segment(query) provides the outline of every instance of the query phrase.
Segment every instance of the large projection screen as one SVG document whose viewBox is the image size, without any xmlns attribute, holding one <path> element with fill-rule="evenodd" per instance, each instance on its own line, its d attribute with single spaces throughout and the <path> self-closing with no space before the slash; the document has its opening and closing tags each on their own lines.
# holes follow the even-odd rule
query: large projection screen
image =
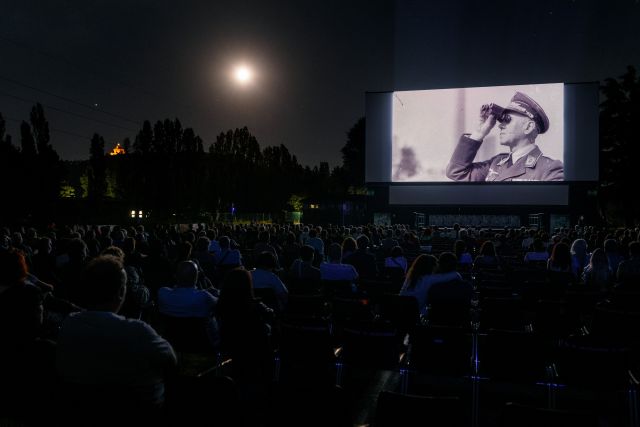
<svg viewBox="0 0 640 427">
<path fill-rule="evenodd" d="M 535 101 L 539 105 L 523 110 L 531 114 L 540 111 L 536 116 L 546 114 L 549 124 L 548 128 L 535 138 L 535 144 L 527 143 L 524 149 L 535 146 L 546 157 L 562 162 L 564 149 L 563 84 L 546 84 L 493 87 L 393 92 L 392 106 L 392 182 L 413 182 L 490 181 L 496 177 L 509 176 L 509 180 L 525 179 L 530 176 L 544 178 L 548 175 L 555 180 L 564 180 L 562 164 L 549 163 L 556 169 L 556 173 L 528 173 L 531 168 L 513 166 L 509 172 L 496 160 L 506 158 L 510 150 L 501 140 L 502 134 L 506 137 L 530 137 L 523 132 L 524 121 L 533 122 L 528 116 L 510 110 L 505 113 L 511 119 L 509 123 L 496 123 L 480 144 L 465 146 L 462 154 L 472 151 L 469 161 L 473 161 L 466 170 L 471 172 L 459 174 L 462 179 L 447 177 L 446 170 L 463 134 L 470 134 L 477 128 L 482 105 L 493 103 L 503 107 L 510 105 L 510 99 L 517 93 Z M 520 108 L 523 102 L 514 102 L 514 108 Z M 537 164 L 534 169 L 549 166 Z M 516 123 L 517 114 L 522 123 Z M 485 166 L 491 159 L 495 159 L 492 163 Z M 511 176 L 524 171 L 521 175 Z M 523 164 L 527 158 L 521 158 Z"/>
<path fill-rule="evenodd" d="M 598 86 L 597 82 L 574 84 L 538 84 L 472 88 L 366 93 L 367 137 L 365 178 L 368 183 L 385 183 L 390 185 L 390 204 L 519 204 L 562 205 L 568 203 L 568 183 L 574 181 L 598 181 Z M 514 159 L 526 165 L 526 173 L 506 175 L 501 172 L 502 164 L 496 165 L 511 153 L 509 137 L 498 134 L 502 131 L 508 133 L 509 129 L 501 129 L 499 121 L 478 146 L 476 153 L 466 153 L 469 163 L 488 162 L 494 179 L 488 181 L 485 176 L 460 178 L 461 174 L 449 176 L 446 172 L 462 136 L 476 130 L 482 104 L 493 103 L 508 109 L 513 102 L 522 100 L 517 92 L 533 100 L 546 116 L 545 132 L 537 132 L 533 140 L 538 150 L 525 149 L 525 154 L 515 151 L 506 167 L 511 167 Z M 543 159 L 545 168 L 536 173 L 537 159 Z M 486 192 L 482 187 L 490 187 Z"/>
</svg>

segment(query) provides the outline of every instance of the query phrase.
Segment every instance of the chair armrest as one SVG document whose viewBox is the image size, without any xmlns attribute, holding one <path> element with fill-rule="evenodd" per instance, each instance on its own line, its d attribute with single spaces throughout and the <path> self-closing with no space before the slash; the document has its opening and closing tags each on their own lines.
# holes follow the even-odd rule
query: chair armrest
<svg viewBox="0 0 640 427">
<path fill-rule="evenodd" d="M 555 363 L 552 363 L 546 367 L 547 379 L 548 383 L 552 384 L 556 384 L 558 380 L 559 377 Z"/>
<path fill-rule="evenodd" d="M 216 374 L 222 369 L 226 367 L 232 363 L 232 359 L 229 357 L 220 357 L 218 363 L 214 366 L 201 372 L 196 375 L 196 378 L 201 378 L 212 374 Z"/>
<path fill-rule="evenodd" d="M 335 347 L 333 352 L 336 359 L 340 359 L 342 357 L 343 347 L 337 347 L 336 349 Z"/>
</svg>

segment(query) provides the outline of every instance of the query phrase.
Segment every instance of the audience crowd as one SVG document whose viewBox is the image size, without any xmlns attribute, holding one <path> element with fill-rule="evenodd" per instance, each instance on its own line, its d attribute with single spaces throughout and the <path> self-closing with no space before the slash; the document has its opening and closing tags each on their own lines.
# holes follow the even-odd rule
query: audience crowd
<svg viewBox="0 0 640 427">
<path fill-rule="evenodd" d="M 383 226 L 329 226 L 262 224 L 203 224 L 196 226 L 93 226 L 5 227 L 0 229 L 0 338 L 4 346 L 0 354 L 0 419 L 18 420 L 26 424 L 52 423 L 52 413 L 62 413 L 65 424 L 83 424 L 72 415 L 81 409 L 97 423 L 108 420 L 158 419 L 171 408 L 171 386 L 178 383 L 188 354 L 195 351 L 231 360 L 232 387 L 240 402 L 250 402 L 256 409 L 254 415 L 242 414 L 247 424 L 257 423 L 268 411 L 266 398 L 277 360 L 273 357 L 283 333 L 280 322 L 303 285 L 329 296 L 344 292 L 363 304 L 374 292 L 375 286 L 390 286 L 384 292 L 415 298 L 415 317 L 428 320 L 430 307 L 438 301 L 472 300 L 483 273 L 503 271 L 514 267 L 544 272 L 548 285 L 596 291 L 606 296 L 620 290 L 640 292 L 640 229 L 561 228 L 548 232 L 524 227 L 497 229 L 464 226 L 415 228 L 405 225 Z M 33 411 L 35 401 L 41 410 Z"/>
</svg>

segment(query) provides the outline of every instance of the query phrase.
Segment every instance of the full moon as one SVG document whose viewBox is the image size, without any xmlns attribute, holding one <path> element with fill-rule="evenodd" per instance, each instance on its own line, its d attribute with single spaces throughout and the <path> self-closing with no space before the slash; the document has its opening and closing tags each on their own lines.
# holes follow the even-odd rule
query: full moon
<svg viewBox="0 0 640 427">
<path fill-rule="evenodd" d="M 253 72 L 249 67 L 244 65 L 240 65 L 235 68 L 233 75 L 236 82 L 242 85 L 246 85 L 252 81 L 254 76 L 253 77 Z"/>
</svg>

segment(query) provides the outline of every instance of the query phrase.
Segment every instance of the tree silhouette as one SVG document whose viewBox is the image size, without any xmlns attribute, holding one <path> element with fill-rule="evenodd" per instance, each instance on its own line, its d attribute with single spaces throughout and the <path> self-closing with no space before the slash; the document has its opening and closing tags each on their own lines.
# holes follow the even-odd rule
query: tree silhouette
<svg viewBox="0 0 640 427">
<path fill-rule="evenodd" d="M 21 134 L 21 150 L 23 157 L 30 160 L 35 159 L 37 153 L 35 140 L 31 131 L 31 126 L 27 122 L 23 121 L 20 128 Z"/>
<path fill-rule="evenodd" d="M 42 154 L 53 149 L 50 144 L 50 134 L 48 121 L 46 120 L 42 104 L 38 103 L 31 109 L 30 120 L 37 147 L 38 153 Z"/>
<path fill-rule="evenodd" d="M 360 186 L 364 184 L 365 176 L 365 117 L 359 119 L 347 133 L 347 141 L 345 145 L 341 150 L 344 170 L 349 185 L 356 186 Z"/>
<path fill-rule="evenodd" d="M 62 177 L 63 175 L 62 166 L 58 154 L 50 143 L 50 136 L 49 125 L 45 115 L 44 110 L 41 104 L 37 103 L 31 110 L 30 119 L 38 153 L 36 161 L 37 173 L 37 191 L 35 195 L 40 201 L 49 205 L 55 202 L 59 195 Z"/>
<path fill-rule="evenodd" d="M 103 199 L 107 190 L 106 171 L 106 160 L 104 151 L 105 143 L 103 137 L 96 133 L 91 139 L 89 165 L 88 178 L 88 196 L 94 203 L 100 203 Z"/>
<path fill-rule="evenodd" d="M 635 194 L 637 178 L 636 161 L 640 153 L 640 144 L 638 140 L 637 124 L 640 120 L 640 80 L 634 67 L 629 66 L 625 74 L 616 79 L 608 78 L 601 87 L 601 92 L 605 99 L 601 104 L 600 119 L 600 181 L 599 200 L 602 208 L 609 220 L 622 219 L 630 226 L 640 216 L 640 204 L 637 197 L 630 197 Z"/>
<path fill-rule="evenodd" d="M 0 192 L 5 200 L 9 201 L 17 211 L 17 204 L 22 202 L 21 186 L 24 182 L 24 177 L 19 175 L 21 167 L 21 158 L 20 151 L 12 143 L 12 139 L 10 135 L 6 134 L 6 123 L 1 113 L 0 116 Z M 0 218 L 6 218 L 9 213 L 10 215 L 8 203 L 0 212 Z"/>
</svg>

